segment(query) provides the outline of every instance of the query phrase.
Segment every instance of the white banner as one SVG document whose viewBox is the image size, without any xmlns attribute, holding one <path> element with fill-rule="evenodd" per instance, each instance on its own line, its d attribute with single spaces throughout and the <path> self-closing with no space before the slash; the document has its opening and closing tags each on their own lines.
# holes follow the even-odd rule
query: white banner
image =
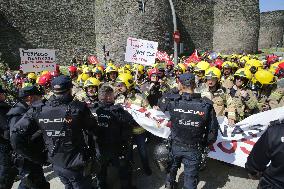
<svg viewBox="0 0 284 189">
<path fill-rule="evenodd" d="M 127 44 L 125 56 L 125 61 L 128 62 L 134 63 L 138 63 L 149 66 L 155 63 L 155 60 L 158 47 L 158 42 L 156 42 L 145 40 L 133 38 L 129 37 L 127 40 Z"/>
<path fill-rule="evenodd" d="M 269 125 L 271 121 L 280 120 L 284 120 L 284 107 L 278 108 L 256 114 L 253 115 L 243 120 L 232 127 L 228 126 L 228 122 L 227 119 L 221 118 L 218 119 L 220 126 L 220 128 L 217 141 L 213 145 L 209 154 L 209 157 L 215 159 L 222 161 L 242 167 L 244 167 L 248 156 L 253 146 Z"/>
<path fill-rule="evenodd" d="M 20 48 L 19 51 L 20 51 L 21 63 L 21 69 L 22 69 L 24 73 L 30 72 L 34 72 L 49 71 L 55 71 L 56 67 L 55 58 L 55 50 L 49 49 L 24 49 Z"/>
<path fill-rule="evenodd" d="M 269 125 L 271 121 L 280 120 L 284 120 L 284 106 L 279 108 L 273 109 L 268 111 L 255 114 L 247 118 L 236 124 L 232 127 L 228 126 L 228 120 L 224 117 L 218 117 L 218 120 L 220 127 L 217 140 L 210 149 L 209 157 L 218 160 L 222 161 L 242 167 L 244 167 L 248 156 L 253 146 Z M 171 125 L 169 118 L 169 116 L 165 115 L 163 112 L 151 109 L 147 109 L 134 105 L 129 104 L 124 107 L 133 117 L 138 124 L 151 133 L 157 136 L 164 138 L 168 138 L 170 134 L 170 130 L 169 126 Z"/>
</svg>

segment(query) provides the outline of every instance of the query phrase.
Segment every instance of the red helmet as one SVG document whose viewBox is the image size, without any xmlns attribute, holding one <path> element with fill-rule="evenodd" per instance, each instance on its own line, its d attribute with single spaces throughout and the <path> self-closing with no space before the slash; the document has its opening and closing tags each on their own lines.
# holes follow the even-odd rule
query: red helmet
<svg viewBox="0 0 284 189">
<path fill-rule="evenodd" d="M 166 60 L 166 66 L 173 66 L 174 64 L 174 62 L 170 60 Z"/>
<path fill-rule="evenodd" d="M 38 80 L 38 84 L 42 86 L 49 86 L 51 82 L 52 78 L 52 75 L 50 74 L 45 74 L 41 76 L 40 76 Z"/>
<path fill-rule="evenodd" d="M 274 55 L 267 55 L 266 57 L 267 63 L 266 61 L 267 66 L 269 66 L 274 63 L 277 62 L 279 57 L 273 54 Z"/>
<path fill-rule="evenodd" d="M 52 73 L 51 71 L 51 76 L 54 77 L 58 77 L 60 74 L 61 73 L 57 71 L 53 71 Z"/>
<path fill-rule="evenodd" d="M 68 69 L 68 71 L 73 73 L 77 72 L 77 67 L 75 66 L 69 66 Z"/>
<path fill-rule="evenodd" d="M 216 67 L 221 70 L 222 68 L 223 60 L 219 59 L 216 59 L 215 64 L 214 62 L 215 67 Z"/>
<path fill-rule="evenodd" d="M 276 70 L 275 75 L 279 78 L 283 78 L 284 76 L 284 62 L 283 62 L 279 64 L 277 69 Z"/>
<path fill-rule="evenodd" d="M 149 78 L 150 77 L 154 74 L 159 75 L 160 73 L 159 69 L 155 68 L 151 69 L 148 73 Z"/>
</svg>

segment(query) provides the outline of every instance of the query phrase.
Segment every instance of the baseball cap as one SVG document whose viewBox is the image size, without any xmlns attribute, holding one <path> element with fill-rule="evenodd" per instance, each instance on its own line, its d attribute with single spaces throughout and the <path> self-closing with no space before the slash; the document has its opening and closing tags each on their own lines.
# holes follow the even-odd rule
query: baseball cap
<svg viewBox="0 0 284 189">
<path fill-rule="evenodd" d="M 179 78 L 178 79 L 181 84 L 185 86 L 192 86 L 195 82 L 195 75 L 191 73 L 186 73 L 179 75 Z"/>
<path fill-rule="evenodd" d="M 69 76 L 61 75 L 59 76 L 54 78 L 51 83 L 52 89 L 54 93 L 63 93 L 67 91 L 72 88 L 73 84 L 72 86 L 72 81 L 70 77 Z"/>
</svg>

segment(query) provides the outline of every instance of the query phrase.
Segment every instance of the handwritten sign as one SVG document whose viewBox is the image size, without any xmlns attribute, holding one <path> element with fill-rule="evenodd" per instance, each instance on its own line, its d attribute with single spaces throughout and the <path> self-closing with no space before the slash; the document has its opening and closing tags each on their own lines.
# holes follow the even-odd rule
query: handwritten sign
<svg viewBox="0 0 284 189">
<path fill-rule="evenodd" d="M 31 72 L 40 72 L 45 70 L 48 71 L 53 71 L 56 69 L 55 56 L 55 50 L 49 49 L 24 49 L 20 48 L 19 51 L 20 51 L 21 63 L 21 67 L 24 73 Z"/>
<path fill-rule="evenodd" d="M 156 42 L 145 40 L 133 38 L 129 37 L 127 40 L 127 45 L 126 49 L 125 60 L 126 62 L 139 63 L 145 65 L 149 65 L 147 66 L 154 64 L 158 47 L 158 42 Z"/>
</svg>

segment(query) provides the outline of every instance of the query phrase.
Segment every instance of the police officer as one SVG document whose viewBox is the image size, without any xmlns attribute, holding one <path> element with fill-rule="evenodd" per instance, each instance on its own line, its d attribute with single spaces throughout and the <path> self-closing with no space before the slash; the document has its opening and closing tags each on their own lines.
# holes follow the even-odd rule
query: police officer
<svg viewBox="0 0 284 189">
<path fill-rule="evenodd" d="M 247 159 L 246 168 L 248 170 L 250 177 L 257 179 L 260 175 L 260 180 L 259 184 L 258 189 L 284 189 L 284 166 L 283 162 L 284 156 L 284 123 L 282 119 L 282 122 L 277 121 L 271 124 L 268 128 L 256 143 Z"/>
<path fill-rule="evenodd" d="M 21 182 L 19 185 L 18 189 L 24 189 L 32 187 L 34 189 L 49 189 L 49 184 L 45 179 L 43 171 L 42 166 L 29 160 L 18 154 L 14 154 L 14 162 L 19 172 L 19 174 L 21 178 Z M 23 102 L 19 102 L 13 106 L 7 114 L 7 115 L 9 119 L 8 124 L 9 122 L 9 128 L 12 129 L 15 125 L 23 116 L 28 110 L 32 103 L 34 103 L 37 101 L 41 100 L 43 94 L 39 89 L 39 88 L 34 85 L 33 86 L 27 87 L 20 89 L 19 94 L 19 98 L 23 99 Z M 37 142 L 39 142 L 38 145 L 42 145 L 43 148 L 43 142 L 40 137 Z"/>
<path fill-rule="evenodd" d="M 48 152 L 48 161 L 52 164 L 54 172 L 55 172 L 67 189 L 91 189 L 91 172 L 89 169 L 92 161 L 93 150 L 89 148 L 89 141 L 86 140 L 94 131 L 97 124 L 86 104 L 73 99 L 72 92 L 72 81 L 70 77 L 62 75 L 53 79 L 51 84 L 54 95 L 45 103 L 39 103 L 35 105 L 26 113 L 22 119 L 17 122 L 11 133 L 11 142 L 13 138 L 12 144 L 17 152 L 34 161 L 38 160 L 36 152 L 27 145 L 34 134 L 34 131 L 41 130 L 43 134 L 44 142 Z"/>
<path fill-rule="evenodd" d="M 121 105 L 114 105 L 115 100 L 114 89 L 110 86 L 102 86 L 99 91 L 99 106 L 96 111 L 97 119 L 98 123 L 97 136 L 97 141 L 99 149 L 99 158 L 101 165 L 101 170 L 98 175 L 99 181 L 99 186 L 103 189 L 108 188 L 106 183 L 107 179 L 107 168 L 111 162 L 116 168 L 118 168 L 121 186 L 122 189 L 127 189 L 132 188 L 131 179 L 132 181 L 131 174 L 132 169 L 130 160 L 128 157 L 131 152 L 132 148 L 132 126 L 137 124 L 133 119 L 131 115 L 123 109 Z"/>
<path fill-rule="evenodd" d="M 9 111 L 10 107 L 5 101 L 6 100 L 5 91 L 0 84 L 0 189 L 10 189 L 12 186 L 15 174 L 13 167 L 11 153 L 12 155 L 12 149 L 10 145 L 9 138 L 9 130 L 8 126 L 6 113 Z"/>
<path fill-rule="evenodd" d="M 170 189 L 174 188 L 177 171 L 182 161 L 184 164 L 184 189 L 192 189 L 197 188 L 198 180 L 198 173 L 202 152 L 202 148 L 215 142 L 217 138 L 217 131 L 219 126 L 211 100 L 201 98 L 201 94 L 194 94 L 195 82 L 195 75 L 191 73 L 186 73 L 179 76 L 178 84 L 179 94 L 169 94 L 163 97 L 160 102 L 159 105 L 162 111 L 169 111 L 172 123 L 170 140 L 171 138 L 171 147 L 170 151 L 172 158 L 172 163 L 169 171 L 167 175 L 166 188 Z"/>
</svg>

